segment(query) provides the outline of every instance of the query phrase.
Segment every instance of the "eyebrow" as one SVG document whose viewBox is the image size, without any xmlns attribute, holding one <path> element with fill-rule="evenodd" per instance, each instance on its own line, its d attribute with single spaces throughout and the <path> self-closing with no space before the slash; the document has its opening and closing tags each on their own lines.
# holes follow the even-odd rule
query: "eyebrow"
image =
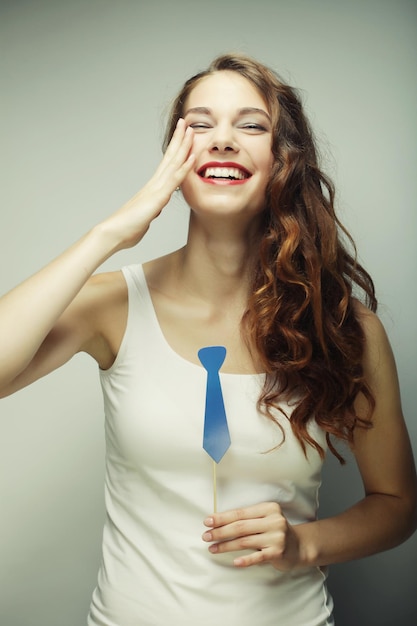
<svg viewBox="0 0 417 626">
<path fill-rule="evenodd" d="M 238 110 L 238 115 L 241 116 L 253 114 L 260 114 L 264 117 L 271 123 L 271 117 L 267 112 L 262 109 L 254 107 L 246 107 Z M 207 115 L 212 115 L 211 109 L 204 107 L 194 107 L 189 109 L 184 113 L 184 117 L 191 113 L 197 113 Z"/>
</svg>

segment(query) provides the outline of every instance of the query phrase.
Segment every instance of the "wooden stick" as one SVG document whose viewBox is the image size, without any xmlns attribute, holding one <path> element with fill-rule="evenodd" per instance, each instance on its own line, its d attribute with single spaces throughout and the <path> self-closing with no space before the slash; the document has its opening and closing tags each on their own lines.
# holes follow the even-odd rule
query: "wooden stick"
<svg viewBox="0 0 417 626">
<path fill-rule="evenodd" d="M 217 513 L 217 474 L 216 470 L 217 464 L 213 459 L 213 507 L 214 511 L 212 512 Z"/>
</svg>

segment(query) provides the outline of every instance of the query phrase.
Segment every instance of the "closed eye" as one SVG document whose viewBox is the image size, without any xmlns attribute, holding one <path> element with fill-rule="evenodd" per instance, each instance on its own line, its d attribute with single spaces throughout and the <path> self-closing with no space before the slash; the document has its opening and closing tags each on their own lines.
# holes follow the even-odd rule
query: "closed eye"
<svg viewBox="0 0 417 626">
<path fill-rule="evenodd" d="M 190 127 L 194 129 L 206 129 L 212 127 L 208 124 L 199 122 L 201 123 L 195 123 L 189 124 Z"/>
<path fill-rule="evenodd" d="M 267 132 L 267 128 L 260 124 L 254 123 L 248 123 L 240 125 L 240 128 L 251 131 L 266 132 Z"/>
<path fill-rule="evenodd" d="M 251 134 L 261 134 L 270 131 L 266 127 L 260 124 L 254 123 L 248 123 L 244 124 L 241 124 L 236 127 L 245 132 Z M 197 133 L 204 132 L 214 127 L 210 124 L 206 123 L 197 122 L 188 125 Z"/>
</svg>

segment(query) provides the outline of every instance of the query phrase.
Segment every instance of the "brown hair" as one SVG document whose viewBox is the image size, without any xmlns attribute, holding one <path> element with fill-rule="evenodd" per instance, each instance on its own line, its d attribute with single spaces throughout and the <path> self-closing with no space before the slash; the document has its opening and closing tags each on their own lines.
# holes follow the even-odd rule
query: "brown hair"
<svg viewBox="0 0 417 626">
<path fill-rule="evenodd" d="M 259 91 L 267 103 L 273 122 L 272 145 L 274 164 L 267 191 L 262 231 L 250 298 L 242 322 L 250 344 L 255 346 L 267 376 L 258 404 L 279 425 L 272 412 L 283 395 L 294 394 L 298 401 L 289 419 L 294 433 L 306 453 L 306 442 L 323 455 L 322 447 L 309 435 L 308 426 L 312 416 L 325 431 L 330 449 L 343 462 L 330 439 L 331 434 L 352 443 L 355 426 L 370 427 L 374 401 L 363 374 L 362 361 L 365 337 L 354 308 L 353 291 L 359 289 L 369 309 L 376 312 L 377 304 L 373 282 L 370 276 L 357 260 L 354 242 L 337 217 L 334 208 L 334 185 L 320 169 L 313 134 L 296 90 L 285 84 L 275 72 L 255 60 L 240 54 L 226 54 L 215 59 L 206 70 L 189 79 L 173 103 L 164 143 L 164 149 L 168 144 L 189 94 L 200 80 L 218 71 L 235 71 L 250 81 Z M 354 402 L 359 393 L 368 401 L 368 415 L 360 416 L 355 413 Z"/>
</svg>

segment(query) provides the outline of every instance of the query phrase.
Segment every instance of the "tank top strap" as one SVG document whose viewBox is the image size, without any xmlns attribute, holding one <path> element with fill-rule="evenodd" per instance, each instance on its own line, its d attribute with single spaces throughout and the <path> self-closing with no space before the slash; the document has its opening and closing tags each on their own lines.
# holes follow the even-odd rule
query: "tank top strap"
<svg viewBox="0 0 417 626">
<path fill-rule="evenodd" d="M 143 323 L 139 324 L 142 328 L 146 327 L 146 333 L 160 334 L 159 324 L 156 315 L 147 283 L 142 264 L 135 264 L 122 267 L 122 272 L 125 278 L 128 290 L 129 311 L 128 318 L 128 328 L 134 324 L 136 326 L 138 321 L 142 320 Z"/>
</svg>

